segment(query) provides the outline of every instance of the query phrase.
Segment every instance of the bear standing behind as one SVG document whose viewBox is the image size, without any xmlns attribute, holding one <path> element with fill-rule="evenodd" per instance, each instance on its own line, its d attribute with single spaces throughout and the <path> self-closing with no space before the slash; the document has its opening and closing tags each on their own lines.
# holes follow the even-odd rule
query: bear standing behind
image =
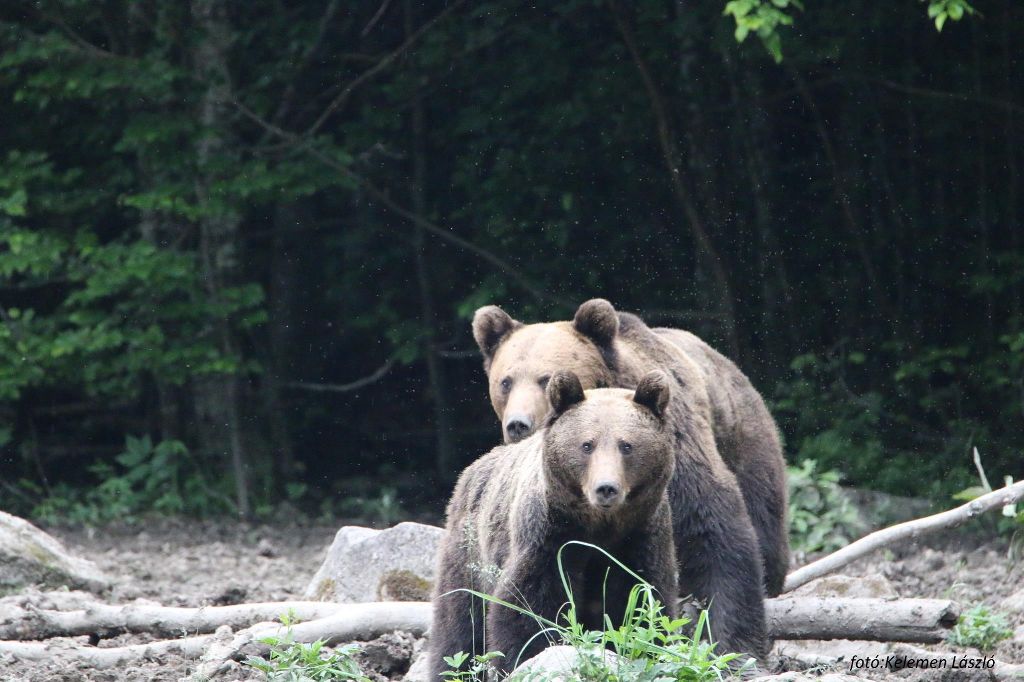
<svg viewBox="0 0 1024 682">
<path fill-rule="evenodd" d="M 556 558 L 560 548 L 571 539 L 598 545 L 635 571 L 658 590 L 668 615 L 675 613 L 676 564 L 666 487 L 673 472 L 673 444 L 664 422 L 669 399 L 669 381 L 664 374 L 655 371 L 641 379 L 635 392 L 621 389 L 584 391 L 577 376 L 563 371 L 552 376 L 545 389 L 552 408 L 546 426 L 533 437 L 513 445 L 499 446 L 467 468 L 461 475 L 448 506 L 446 532 L 440 550 L 430 648 L 431 679 L 436 680 L 448 669 L 442 658 L 460 652 L 501 651 L 505 656 L 498 667 L 509 673 L 518 660 L 526 660 L 547 644 L 535 619 L 491 603 L 482 617 L 481 601 L 459 589 L 473 589 L 526 608 L 555 623 L 567 597 L 562 586 Z M 590 548 L 568 547 L 562 557 L 580 620 L 588 629 L 603 629 L 602 614 L 607 610 L 615 624 L 621 622 L 627 597 L 636 580 L 618 568 L 609 569 L 608 559 Z"/>
</svg>

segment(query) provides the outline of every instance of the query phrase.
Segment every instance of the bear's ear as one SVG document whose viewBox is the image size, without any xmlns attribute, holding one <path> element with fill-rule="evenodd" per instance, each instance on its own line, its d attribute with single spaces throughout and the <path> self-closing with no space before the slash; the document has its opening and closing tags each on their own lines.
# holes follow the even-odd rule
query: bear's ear
<svg viewBox="0 0 1024 682">
<path fill-rule="evenodd" d="M 660 420 L 664 420 L 665 412 L 670 396 L 670 387 L 668 379 L 664 372 L 658 370 L 654 370 L 643 377 L 636 388 L 633 401 L 649 410 Z"/>
<path fill-rule="evenodd" d="M 594 342 L 599 348 L 609 348 L 618 333 L 619 327 L 618 315 L 611 303 L 604 299 L 591 299 L 580 305 L 574 317 L 573 324 L 574 329 Z"/>
<path fill-rule="evenodd" d="M 491 305 L 479 308 L 475 313 L 472 324 L 473 335 L 487 363 L 490 361 L 504 337 L 511 332 L 524 325 L 513 319 L 499 307 Z"/>
<path fill-rule="evenodd" d="M 560 370 L 550 377 L 546 390 L 546 394 L 555 416 L 561 415 L 568 409 L 584 400 L 585 396 L 582 386 L 577 376 L 570 371 Z"/>
</svg>

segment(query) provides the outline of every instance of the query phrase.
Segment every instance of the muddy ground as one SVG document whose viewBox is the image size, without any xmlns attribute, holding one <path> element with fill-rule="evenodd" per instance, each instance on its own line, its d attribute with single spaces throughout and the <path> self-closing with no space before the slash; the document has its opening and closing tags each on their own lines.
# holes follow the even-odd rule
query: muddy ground
<svg viewBox="0 0 1024 682">
<path fill-rule="evenodd" d="M 226 522 L 200 522 L 161 519 L 139 527 L 113 526 L 102 529 L 47 528 L 77 553 L 95 561 L 109 574 L 122 577 L 105 601 L 116 603 L 142 597 L 168 605 L 189 606 L 298 599 L 316 570 L 336 530 L 336 525 L 298 524 L 269 526 Z M 849 575 L 883 574 L 903 597 L 954 598 L 968 605 L 980 601 L 995 605 L 1024 586 L 1024 566 L 1007 558 L 1005 542 L 959 532 L 907 545 L 864 559 L 843 572 Z M 0 658 L 0 681 L 176 681 L 192 672 L 193 662 L 170 656 L 127 669 L 101 670 L 79 668 L 58 662 L 30 663 Z M 364 663 L 380 680 L 401 679 L 416 641 L 401 633 L 373 643 L 366 650 Z M 1024 664 L 1024 612 L 1010 616 L 1017 631 L 1016 639 L 1003 643 L 992 653 L 1001 661 Z M 898 674 L 861 673 L 865 678 L 898 680 L 984 679 L 988 677 L 942 676 L 935 672 L 904 671 Z M 99 645 L 114 646 L 146 641 L 140 635 L 124 635 Z M 801 667 L 796 662 L 775 657 L 767 664 L 775 670 Z M 243 669 L 224 679 L 237 680 L 261 680 L 262 675 Z M 946 645 L 933 650 L 962 651 Z M 849 672 L 842 664 L 835 672 Z"/>
</svg>

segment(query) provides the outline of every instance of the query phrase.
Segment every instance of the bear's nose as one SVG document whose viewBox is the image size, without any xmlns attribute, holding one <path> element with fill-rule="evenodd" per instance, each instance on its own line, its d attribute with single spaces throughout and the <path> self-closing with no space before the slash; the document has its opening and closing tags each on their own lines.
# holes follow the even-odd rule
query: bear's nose
<svg viewBox="0 0 1024 682">
<path fill-rule="evenodd" d="M 529 435 L 531 426 L 529 422 L 523 418 L 513 418 L 505 426 L 508 437 L 511 442 L 516 442 Z"/>
<path fill-rule="evenodd" d="M 618 500 L 620 493 L 619 487 L 613 483 L 609 482 L 604 482 L 597 485 L 594 492 L 597 502 L 602 506 L 610 506 Z"/>
</svg>

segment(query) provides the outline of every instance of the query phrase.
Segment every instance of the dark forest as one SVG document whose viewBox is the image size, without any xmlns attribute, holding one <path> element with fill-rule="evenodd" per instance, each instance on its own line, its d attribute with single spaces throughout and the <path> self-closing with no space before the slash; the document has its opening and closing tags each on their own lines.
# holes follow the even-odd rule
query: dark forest
<svg viewBox="0 0 1024 682">
<path fill-rule="evenodd" d="M 469 322 L 476 307 L 495 303 L 523 321 L 569 319 L 581 301 L 600 296 L 654 324 L 690 329 L 735 361 L 765 397 L 779 425 L 790 465 L 812 459 L 851 485 L 941 500 L 977 481 L 974 447 L 993 482 L 1024 477 L 1024 229 L 1021 197 L 1024 156 L 1024 5 L 1014 0 L 806 3 L 563 0 L 537 5 L 487 0 L 341 2 L 56 0 L 3 3 L 0 21 L 0 507 L 27 515 L 90 521 L 138 512 L 268 515 L 285 503 L 310 514 L 439 509 L 458 471 L 501 440 Z"/>
</svg>

